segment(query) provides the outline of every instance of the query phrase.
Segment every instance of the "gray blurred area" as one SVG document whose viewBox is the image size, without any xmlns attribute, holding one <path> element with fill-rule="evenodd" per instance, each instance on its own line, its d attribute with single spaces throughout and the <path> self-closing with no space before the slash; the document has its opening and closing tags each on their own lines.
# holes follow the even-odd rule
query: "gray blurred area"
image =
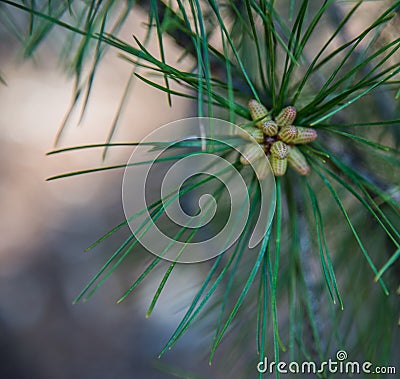
<svg viewBox="0 0 400 379">
<path fill-rule="evenodd" d="M 1 30 L 0 61 L 1 72 L 8 85 L 0 85 L 0 358 L 0 379 L 137 378 L 168 378 L 172 376 L 156 366 L 164 365 L 192 369 L 199 366 L 198 347 L 202 346 L 198 336 L 190 334 L 160 361 L 156 357 L 183 315 L 183 311 L 197 284 L 195 271 L 182 271 L 168 282 L 165 292 L 149 319 L 145 319 L 145 313 L 166 266 L 141 285 L 135 294 L 118 306 L 115 301 L 137 277 L 152 257 L 148 253 L 137 251 L 104 285 L 89 301 L 72 305 L 73 300 L 128 234 L 126 229 L 88 253 L 83 252 L 85 248 L 123 219 L 121 200 L 122 170 L 76 177 L 49 182 L 44 181 L 50 176 L 75 170 L 127 162 L 131 148 L 112 150 L 103 164 L 100 149 L 46 156 L 46 152 L 52 150 L 55 136 L 71 101 L 73 82 L 60 67 L 54 40 L 41 46 L 34 59 L 23 61 L 16 41 Z M 59 145 L 70 146 L 105 141 L 131 69 L 130 65 L 118 58 L 115 52 L 110 52 L 99 67 L 88 109 L 82 123 L 76 127 L 80 109 L 74 115 Z M 169 108 L 165 95 L 136 81 L 114 141 L 138 140 L 151 130 L 169 121 L 184 117 L 188 108 L 184 101 L 174 100 L 174 109 Z M 141 38 L 144 34 L 144 15 L 137 11 L 126 24 L 125 37 L 135 33 Z M 177 55 L 176 47 L 171 44 L 169 53 Z M 154 40 L 149 47 L 157 47 Z"/>
</svg>

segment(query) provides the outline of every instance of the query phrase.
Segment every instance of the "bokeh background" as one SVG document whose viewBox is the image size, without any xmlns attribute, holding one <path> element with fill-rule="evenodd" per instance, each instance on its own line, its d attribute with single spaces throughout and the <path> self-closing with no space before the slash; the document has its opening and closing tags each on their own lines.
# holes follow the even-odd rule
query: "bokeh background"
<svg viewBox="0 0 400 379">
<path fill-rule="evenodd" d="M 197 367 L 200 359 L 197 347 L 201 346 L 202 336 L 191 334 L 161 361 L 156 356 L 183 315 L 183 307 L 195 290 L 196 276 L 194 272 L 187 274 L 183 271 L 171 279 L 152 316 L 145 320 L 145 313 L 162 272 L 155 272 L 154 281 L 146 281 L 130 299 L 116 306 L 115 301 L 136 277 L 135 273 L 152 257 L 138 251 L 140 265 L 134 257 L 126 269 L 119 270 L 90 301 L 73 305 L 73 300 L 108 257 L 119 246 L 120 238 L 129 234 L 126 230 L 88 253 L 83 250 L 124 218 L 121 200 L 122 170 L 46 182 L 46 178 L 64 172 L 127 161 L 132 148 L 112 149 L 103 163 L 100 149 L 50 156 L 44 155 L 53 149 L 55 136 L 71 101 L 74 80 L 65 73 L 58 59 L 57 35 L 41 46 L 33 60 L 22 60 L 20 43 L 1 27 L 0 42 L 0 68 L 7 85 L 0 85 L 0 351 L 0 378 L 8 379 L 29 378 L 35 379 L 104 378 L 171 378 L 160 365 L 173 365 L 182 368 Z M 82 122 L 76 127 L 80 109 L 75 112 L 59 146 L 71 146 L 105 141 L 132 68 L 114 52 L 109 52 L 99 66 L 89 106 Z M 190 114 L 191 108 L 184 100 L 174 99 L 174 109 L 169 108 L 166 96 L 138 80 L 134 85 L 114 141 L 137 141 L 154 128 Z M 145 35 L 147 15 L 139 10 L 127 20 L 121 34 L 125 39 L 134 34 L 141 38 Z M 178 48 L 168 40 L 168 54 L 178 55 Z M 21 12 L 15 11 L 16 20 L 23 23 L 28 21 Z M 182 288 L 178 301 L 171 302 L 172 287 L 176 299 L 176 289 Z M 156 40 L 150 40 L 149 47 L 156 50 Z"/>
</svg>

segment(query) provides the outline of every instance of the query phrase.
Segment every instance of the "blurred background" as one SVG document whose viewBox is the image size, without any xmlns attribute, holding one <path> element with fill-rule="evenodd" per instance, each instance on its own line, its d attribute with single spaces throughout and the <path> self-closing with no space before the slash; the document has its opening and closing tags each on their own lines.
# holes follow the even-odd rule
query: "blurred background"
<svg viewBox="0 0 400 379">
<path fill-rule="evenodd" d="M 29 378 L 51 379 L 88 378 L 159 378 L 172 377 L 153 365 L 172 364 L 184 368 L 196 367 L 200 358 L 196 353 L 202 337 L 191 335 L 160 361 L 155 358 L 184 314 L 182 306 L 176 311 L 176 301 L 171 304 L 168 288 L 182 288 L 179 301 L 186 304 L 195 289 L 196 277 L 192 271 L 189 276 L 183 272 L 171 279 L 152 316 L 145 320 L 145 314 L 159 279 L 155 272 L 154 283 L 146 280 L 137 293 L 118 306 L 114 302 L 136 278 L 143 264 L 153 256 L 142 252 L 140 267 L 135 266 L 137 261 L 133 259 L 131 267 L 112 276 L 88 302 L 71 305 L 74 299 L 120 243 L 122 237 L 128 235 L 127 229 L 89 253 L 82 252 L 87 246 L 124 219 L 121 201 L 121 183 L 123 170 L 79 176 L 73 178 L 46 182 L 46 178 L 60 173 L 126 161 L 131 153 L 131 147 L 110 151 L 106 161 L 102 162 L 101 149 L 46 156 L 54 147 L 55 137 L 71 102 L 74 81 L 67 76 L 58 60 L 57 37 L 42 45 L 32 60 L 22 60 L 19 43 L 2 29 L 0 36 L 0 68 L 7 85 L 0 85 L 0 314 L 0 379 Z M 89 106 L 83 120 L 77 128 L 79 109 L 74 114 L 60 142 L 60 146 L 71 146 L 105 141 L 131 71 L 131 66 L 119 58 L 115 52 L 110 52 L 99 66 Z M 191 108 L 183 100 L 175 99 L 173 111 L 169 106 L 165 95 L 137 80 L 134 86 L 113 141 L 137 141 L 153 129 L 189 114 Z M 133 33 L 141 39 L 145 35 L 147 15 L 138 11 L 127 20 L 121 35 L 128 40 Z M 178 55 L 177 46 L 168 41 L 168 54 Z M 22 23 L 27 21 L 23 13 L 15 11 L 15 19 Z M 157 48 L 156 40 L 149 42 L 150 49 Z"/>
</svg>

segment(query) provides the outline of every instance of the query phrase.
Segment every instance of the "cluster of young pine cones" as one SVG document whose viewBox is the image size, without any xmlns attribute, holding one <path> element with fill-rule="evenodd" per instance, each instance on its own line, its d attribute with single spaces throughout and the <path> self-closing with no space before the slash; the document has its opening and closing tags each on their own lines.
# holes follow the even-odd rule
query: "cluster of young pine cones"
<svg viewBox="0 0 400 379">
<path fill-rule="evenodd" d="M 275 176 L 283 176 L 286 172 L 288 165 L 301 175 L 308 175 L 311 170 L 304 156 L 301 152 L 295 145 L 310 143 L 317 138 L 317 133 L 315 129 L 295 126 L 293 124 L 296 117 L 296 110 L 293 106 L 289 106 L 282 109 L 278 116 L 273 119 L 264 105 L 255 100 L 250 100 L 248 106 L 252 120 L 256 121 L 255 126 L 251 126 L 244 129 L 262 146 L 263 152 L 255 146 L 249 146 L 245 148 L 240 160 L 243 165 L 255 163 L 264 153 L 268 156 L 272 170 Z"/>
</svg>

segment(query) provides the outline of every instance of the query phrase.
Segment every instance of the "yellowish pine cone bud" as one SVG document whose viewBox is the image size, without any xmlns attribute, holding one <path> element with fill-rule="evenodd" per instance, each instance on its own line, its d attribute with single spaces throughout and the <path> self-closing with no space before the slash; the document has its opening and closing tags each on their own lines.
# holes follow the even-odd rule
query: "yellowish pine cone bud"
<svg viewBox="0 0 400 379">
<path fill-rule="evenodd" d="M 269 158 L 272 170 L 275 176 L 282 176 L 286 173 L 287 165 L 288 161 L 287 158 L 281 159 L 274 155 L 270 155 Z"/>
<path fill-rule="evenodd" d="M 279 127 L 283 128 L 283 127 L 291 125 L 294 121 L 296 117 L 296 110 L 293 106 L 290 106 L 283 108 L 276 118 L 275 120 Z"/>
<path fill-rule="evenodd" d="M 251 126 L 249 127 L 248 127 L 241 129 L 239 133 L 243 138 L 247 140 L 251 140 L 249 137 L 249 135 L 255 139 L 258 143 L 263 143 L 264 141 L 264 136 L 263 131 L 255 127 Z"/>
<path fill-rule="evenodd" d="M 274 121 L 268 120 L 270 121 L 264 121 L 262 124 L 261 128 L 264 134 L 268 135 L 269 136 L 275 136 L 278 132 L 278 126 Z"/>
<path fill-rule="evenodd" d="M 297 136 L 298 132 L 297 127 L 296 127 L 292 125 L 288 125 L 290 126 L 286 126 L 281 129 L 278 134 L 278 138 L 284 142 L 288 143 L 292 143 L 293 141 Z"/>
<path fill-rule="evenodd" d="M 316 130 L 311 128 L 297 127 L 297 135 L 292 141 L 292 143 L 297 144 L 305 144 L 309 143 L 313 141 L 317 138 L 317 134 Z"/>
<path fill-rule="evenodd" d="M 252 145 L 246 145 L 240 157 L 240 162 L 244 165 L 254 164 L 257 160 L 265 155 L 264 151 L 261 147 L 254 144 L 250 144 Z"/>
<path fill-rule="evenodd" d="M 292 168 L 301 175 L 308 175 L 310 172 L 310 168 L 304 156 L 298 148 L 294 146 L 288 146 L 288 153 L 287 158 L 289 166 Z"/>
<path fill-rule="evenodd" d="M 268 111 L 266 107 L 257 101 L 253 99 L 248 102 L 248 106 L 252 120 L 260 120 L 256 123 L 257 127 L 262 128 L 264 120 L 265 121 L 267 121 L 271 119 L 271 118 Z"/>
<path fill-rule="evenodd" d="M 270 150 L 271 155 L 273 155 L 281 159 L 283 159 L 287 157 L 288 152 L 288 148 L 286 144 L 284 142 L 280 141 L 277 141 L 273 143 Z"/>
</svg>

